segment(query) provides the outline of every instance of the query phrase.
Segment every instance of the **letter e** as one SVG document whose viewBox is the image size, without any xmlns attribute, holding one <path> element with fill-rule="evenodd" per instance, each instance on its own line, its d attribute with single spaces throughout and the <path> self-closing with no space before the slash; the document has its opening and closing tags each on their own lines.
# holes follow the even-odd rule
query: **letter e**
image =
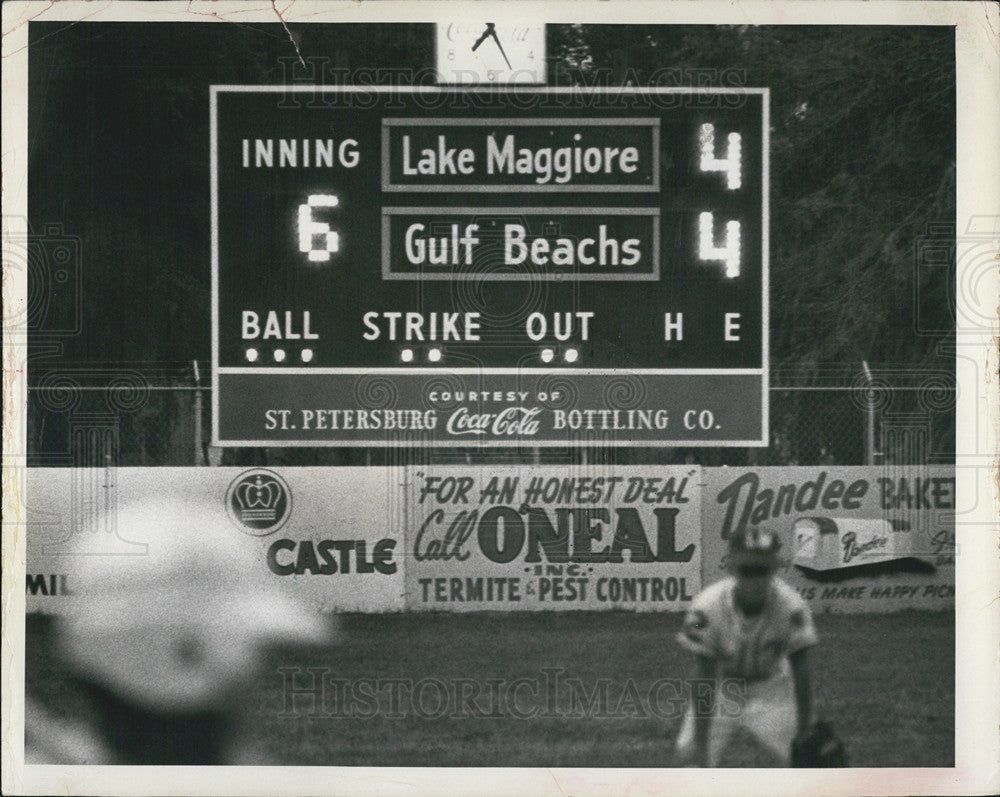
<svg viewBox="0 0 1000 797">
<path fill-rule="evenodd" d="M 742 315 L 739 313 L 725 313 L 725 339 L 727 342 L 738 341 L 740 340 L 739 330 L 740 326 L 739 320 Z"/>
</svg>

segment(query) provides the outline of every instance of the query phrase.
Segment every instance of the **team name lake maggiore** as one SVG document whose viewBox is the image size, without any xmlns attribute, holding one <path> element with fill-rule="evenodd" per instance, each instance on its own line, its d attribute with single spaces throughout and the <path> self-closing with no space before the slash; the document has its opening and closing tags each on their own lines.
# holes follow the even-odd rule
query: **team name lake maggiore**
<svg viewBox="0 0 1000 797">
<path fill-rule="evenodd" d="M 639 149 L 634 146 L 586 146 L 582 144 L 582 135 L 577 132 L 572 145 L 559 147 L 517 147 L 516 135 L 510 134 L 500 137 L 490 133 L 485 139 L 485 174 L 489 176 L 501 174 L 510 175 L 532 175 L 536 184 L 566 184 L 571 182 L 574 176 L 585 174 L 632 174 L 638 171 L 640 158 Z M 449 146 L 445 135 L 438 135 L 435 148 L 423 148 L 411 147 L 410 135 L 402 135 L 402 172 L 407 176 L 475 175 L 480 165 L 475 149 Z"/>
</svg>

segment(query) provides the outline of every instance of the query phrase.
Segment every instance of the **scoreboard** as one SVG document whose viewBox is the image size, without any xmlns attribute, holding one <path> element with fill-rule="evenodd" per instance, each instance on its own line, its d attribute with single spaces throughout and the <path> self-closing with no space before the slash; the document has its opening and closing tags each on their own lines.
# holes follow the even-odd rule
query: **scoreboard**
<svg viewBox="0 0 1000 797">
<path fill-rule="evenodd" d="M 767 444 L 768 297 L 768 94 L 766 89 L 391 88 L 361 87 L 212 86 L 211 90 L 213 443 L 228 446 L 558 446 L 599 445 L 758 446 Z"/>
</svg>

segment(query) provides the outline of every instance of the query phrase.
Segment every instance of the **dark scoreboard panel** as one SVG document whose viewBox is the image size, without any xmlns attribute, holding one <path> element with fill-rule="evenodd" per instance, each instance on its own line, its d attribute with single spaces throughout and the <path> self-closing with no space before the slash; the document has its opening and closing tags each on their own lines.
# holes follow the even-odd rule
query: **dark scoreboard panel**
<svg viewBox="0 0 1000 797">
<path fill-rule="evenodd" d="M 766 90 L 346 89 L 212 87 L 214 438 L 221 445 L 762 445 L 766 439 L 767 325 Z"/>
</svg>

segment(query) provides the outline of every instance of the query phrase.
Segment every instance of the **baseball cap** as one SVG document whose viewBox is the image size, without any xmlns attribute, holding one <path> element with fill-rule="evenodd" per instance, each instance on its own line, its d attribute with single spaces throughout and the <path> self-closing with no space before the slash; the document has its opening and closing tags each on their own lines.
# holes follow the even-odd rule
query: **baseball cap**
<svg viewBox="0 0 1000 797">
<path fill-rule="evenodd" d="M 76 593 L 59 625 L 61 647 L 71 668 L 80 676 L 102 685 L 137 704 L 165 712 L 209 708 L 228 699 L 234 687 L 254 671 L 264 647 L 270 643 L 320 644 L 334 642 L 335 619 L 320 614 L 280 588 L 261 565 L 260 551 L 252 538 L 242 538 L 227 520 L 223 506 L 186 505 L 154 497 L 131 502 L 97 525 L 102 531 L 74 533 L 70 564 Z M 138 553 L 110 554 L 100 536 L 109 528 L 125 539 L 144 542 Z"/>
<path fill-rule="evenodd" d="M 731 537 L 729 547 L 731 556 L 742 561 L 758 561 L 776 563 L 781 545 L 778 535 L 771 529 L 766 527 L 749 526 L 735 532 Z"/>
</svg>

